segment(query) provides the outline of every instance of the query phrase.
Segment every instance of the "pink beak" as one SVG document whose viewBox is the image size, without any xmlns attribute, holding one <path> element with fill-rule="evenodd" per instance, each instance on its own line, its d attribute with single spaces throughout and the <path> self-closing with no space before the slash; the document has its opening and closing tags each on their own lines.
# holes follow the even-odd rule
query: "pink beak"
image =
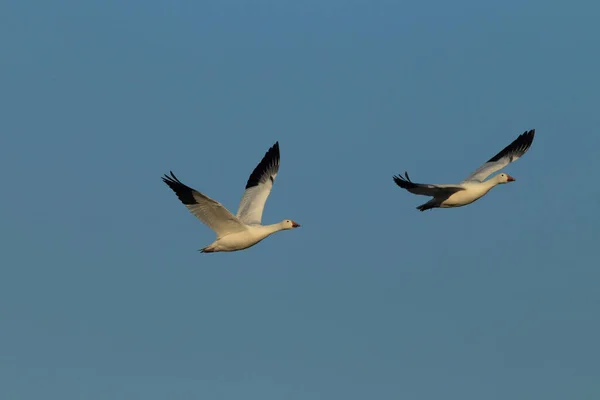
<svg viewBox="0 0 600 400">
<path fill-rule="evenodd" d="M 507 181 L 510 182 L 515 181 L 515 178 L 511 177 L 513 176 L 507 175 Z"/>
<path fill-rule="evenodd" d="M 302 226 L 294 221 L 292 221 L 292 227 L 295 228 Z"/>
</svg>

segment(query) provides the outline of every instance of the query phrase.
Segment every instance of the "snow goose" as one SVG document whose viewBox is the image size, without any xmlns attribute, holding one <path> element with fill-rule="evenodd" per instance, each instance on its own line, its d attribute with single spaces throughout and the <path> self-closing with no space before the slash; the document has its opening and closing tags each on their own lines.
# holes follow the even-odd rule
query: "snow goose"
<svg viewBox="0 0 600 400">
<path fill-rule="evenodd" d="M 421 211 L 436 208 L 449 208 L 467 205 L 481 198 L 497 185 L 515 181 L 513 177 L 505 173 L 499 174 L 486 181 L 487 177 L 493 173 L 500 170 L 512 162 L 517 160 L 527 152 L 533 141 L 535 133 L 535 128 L 522 134 L 510 144 L 476 170 L 464 180 L 458 184 L 428 184 L 412 183 L 406 171 L 404 177 L 398 176 L 393 177 L 396 184 L 402 188 L 414 194 L 434 197 L 429 201 L 416 208 Z"/>
<path fill-rule="evenodd" d="M 236 216 L 230 213 L 222 204 L 195 190 L 185 185 L 171 172 L 171 176 L 165 175 L 162 179 L 175 193 L 188 210 L 216 233 L 216 240 L 208 246 L 199 250 L 206 253 L 217 252 L 228 252 L 246 249 L 254 245 L 276 232 L 300 227 L 300 225 L 292 220 L 287 219 L 273 225 L 261 225 L 262 215 L 265 203 L 269 195 L 279 168 L 280 162 L 279 145 L 277 141 L 268 151 L 248 179 Z"/>
</svg>

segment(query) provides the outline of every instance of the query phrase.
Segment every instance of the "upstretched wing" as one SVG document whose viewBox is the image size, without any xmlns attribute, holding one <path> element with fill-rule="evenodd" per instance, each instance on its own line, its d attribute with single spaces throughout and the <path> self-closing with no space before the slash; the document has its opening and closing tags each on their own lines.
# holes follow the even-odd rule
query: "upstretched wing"
<svg viewBox="0 0 600 400">
<path fill-rule="evenodd" d="M 405 172 L 405 176 L 399 175 L 393 177 L 395 183 L 402 188 L 414 194 L 418 195 L 431 196 L 433 197 L 448 196 L 454 193 L 465 189 L 459 185 L 445 184 L 429 184 L 413 183 L 410 179 L 407 172 Z"/>
<path fill-rule="evenodd" d="M 279 169 L 280 161 L 280 154 L 278 141 L 266 152 L 264 157 L 251 174 L 247 182 L 245 191 L 240 202 L 237 214 L 239 220 L 248 225 L 260 224 L 265 204 L 270 193 Z"/>
<path fill-rule="evenodd" d="M 218 238 L 231 233 L 240 232 L 247 229 L 242 222 L 228 211 L 222 204 L 187 186 L 179 181 L 171 171 L 171 176 L 165 175 L 162 179 L 175 193 L 182 203 L 187 207 L 189 211 L 215 232 Z"/>
<path fill-rule="evenodd" d="M 535 128 L 522 134 L 510 144 L 467 177 L 463 182 L 470 181 L 482 182 L 484 180 L 490 175 L 518 159 L 526 153 L 530 147 L 533 141 L 535 133 Z"/>
</svg>

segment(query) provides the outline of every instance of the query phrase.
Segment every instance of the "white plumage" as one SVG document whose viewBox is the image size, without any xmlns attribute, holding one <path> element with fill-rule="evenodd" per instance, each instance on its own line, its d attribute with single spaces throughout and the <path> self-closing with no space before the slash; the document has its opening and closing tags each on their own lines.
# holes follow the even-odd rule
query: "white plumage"
<svg viewBox="0 0 600 400">
<path fill-rule="evenodd" d="M 249 177 L 236 217 L 218 202 L 180 182 L 172 171 L 170 176 L 165 175 L 162 179 L 175 193 L 188 210 L 216 233 L 216 240 L 208 246 L 202 249 L 201 252 L 217 252 L 242 250 L 251 247 L 277 231 L 295 228 L 301 226 L 292 220 L 283 220 L 282 222 L 270 225 L 261 225 L 262 213 L 279 168 L 280 158 L 279 145 L 277 141 L 268 151 Z"/>
<path fill-rule="evenodd" d="M 512 162 L 517 160 L 527 152 L 533 141 L 536 130 L 531 130 L 523 133 L 510 144 L 476 170 L 464 180 L 457 184 L 428 184 L 412 183 L 406 171 L 404 177 L 400 175 L 393 177 L 396 184 L 410 192 L 418 195 L 433 196 L 431 200 L 417 207 L 421 211 L 434 208 L 448 208 L 464 206 L 473 202 L 484 196 L 490 190 L 497 185 L 515 181 L 510 175 L 502 173 L 486 181 L 487 177 L 493 173 L 500 170 Z"/>
</svg>

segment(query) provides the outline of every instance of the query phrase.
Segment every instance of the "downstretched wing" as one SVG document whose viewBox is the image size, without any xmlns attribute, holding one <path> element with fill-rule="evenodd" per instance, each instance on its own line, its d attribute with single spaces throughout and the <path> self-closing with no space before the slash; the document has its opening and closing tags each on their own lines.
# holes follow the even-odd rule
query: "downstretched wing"
<svg viewBox="0 0 600 400">
<path fill-rule="evenodd" d="M 248 225 L 261 224 L 262 216 L 266 201 L 270 193 L 279 169 L 280 161 L 280 154 L 278 141 L 266 152 L 264 157 L 251 174 L 247 182 L 245 191 L 240 202 L 237 214 L 239 220 Z"/>
<path fill-rule="evenodd" d="M 405 176 L 399 175 L 393 177 L 395 183 L 402 188 L 414 194 L 418 195 L 431 196 L 433 197 L 448 196 L 454 193 L 465 189 L 459 185 L 445 184 L 429 184 L 413 183 L 405 171 Z"/>
<path fill-rule="evenodd" d="M 480 167 L 465 179 L 463 182 L 470 181 L 482 182 L 484 180 L 490 175 L 518 159 L 526 153 L 530 147 L 533 141 L 535 133 L 535 128 L 522 134 L 510 144 Z"/>
<path fill-rule="evenodd" d="M 171 171 L 171 176 L 165 175 L 162 179 L 175 193 L 182 203 L 187 207 L 189 211 L 215 232 L 218 238 L 231 233 L 240 232 L 247 229 L 242 222 L 228 211 L 222 204 L 187 186 L 179 181 Z"/>
</svg>

